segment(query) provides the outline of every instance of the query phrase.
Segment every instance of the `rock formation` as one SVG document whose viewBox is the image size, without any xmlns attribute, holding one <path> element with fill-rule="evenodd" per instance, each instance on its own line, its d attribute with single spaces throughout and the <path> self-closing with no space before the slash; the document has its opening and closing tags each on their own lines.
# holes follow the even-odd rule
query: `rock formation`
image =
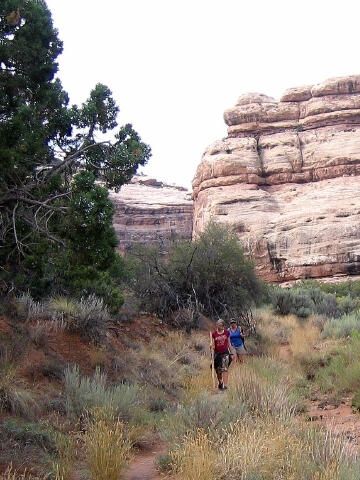
<svg viewBox="0 0 360 480">
<path fill-rule="evenodd" d="M 123 253 L 129 250 L 134 243 L 149 244 L 161 244 L 171 239 L 191 239 L 192 227 L 193 203 L 183 187 L 170 186 L 151 178 L 144 176 L 135 176 L 129 184 L 123 186 L 119 192 L 110 192 L 110 197 L 115 207 L 114 226 L 119 242 L 118 250 Z"/>
<path fill-rule="evenodd" d="M 227 224 L 237 235 L 246 250 L 254 259 L 260 276 L 264 279 L 278 282 L 307 277 L 320 277 L 360 273 L 360 75 L 341 78 L 334 78 L 317 85 L 288 89 L 279 101 L 261 94 L 247 94 L 240 97 L 235 107 L 225 111 L 224 118 L 228 128 L 228 136 L 208 147 L 197 170 L 193 183 L 194 213 L 194 235 L 201 231 L 210 219 Z"/>
</svg>

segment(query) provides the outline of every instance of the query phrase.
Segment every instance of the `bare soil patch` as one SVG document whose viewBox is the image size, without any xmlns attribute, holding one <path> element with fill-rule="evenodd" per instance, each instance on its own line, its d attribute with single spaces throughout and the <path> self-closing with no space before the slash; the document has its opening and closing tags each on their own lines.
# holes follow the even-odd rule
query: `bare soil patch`
<svg viewBox="0 0 360 480">
<path fill-rule="evenodd" d="M 124 480 L 164 480 L 164 476 L 160 475 L 156 468 L 156 460 L 159 455 L 165 452 L 165 448 L 163 444 L 156 444 L 148 447 L 145 451 L 143 450 L 136 455 L 134 459 L 130 464 L 127 470 L 124 472 L 123 477 Z"/>
</svg>

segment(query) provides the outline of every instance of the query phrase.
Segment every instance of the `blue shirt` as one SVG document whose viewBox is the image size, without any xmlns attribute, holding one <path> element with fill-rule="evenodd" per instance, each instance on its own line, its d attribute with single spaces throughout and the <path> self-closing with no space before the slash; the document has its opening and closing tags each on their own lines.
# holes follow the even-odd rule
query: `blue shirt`
<svg viewBox="0 0 360 480">
<path fill-rule="evenodd" d="M 235 347 L 239 347 L 243 345 L 243 340 L 241 337 L 240 329 L 237 327 L 235 332 L 232 331 L 230 327 L 228 330 L 230 334 L 230 341 L 232 346 Z"/>
</svg>

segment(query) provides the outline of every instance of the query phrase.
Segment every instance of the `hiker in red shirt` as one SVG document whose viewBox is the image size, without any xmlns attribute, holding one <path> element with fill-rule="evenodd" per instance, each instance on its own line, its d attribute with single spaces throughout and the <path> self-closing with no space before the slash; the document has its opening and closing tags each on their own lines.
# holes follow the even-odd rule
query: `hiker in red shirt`
<svg viewBox="0 0 360 480">
<path fill-rule="evenodd" d="M 219 382 L 218 387 L 221 390 L 226 390 L 228 385 L 228 369 L 230 362 L 230 334 L 228 330 L 225 330 L 225 325 L 223 320 L 219 319 L 216 324 L 216 331 L 212 332 L 212 342 L 211 347 L 214 352 L 214 365 L 217 376 Z"/>
</svg>

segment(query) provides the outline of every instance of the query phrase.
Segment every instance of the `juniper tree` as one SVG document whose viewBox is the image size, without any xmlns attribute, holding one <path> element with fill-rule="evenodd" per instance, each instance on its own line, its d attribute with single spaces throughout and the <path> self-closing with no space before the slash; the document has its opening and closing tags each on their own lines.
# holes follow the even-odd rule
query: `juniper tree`
<svg viewBox="0 0 360 480">
<path fill-rule="evenodd" d="M 3 290 L 14 288 L 29 289 L 39 294 L 50 289 L 71 290 L 83 294 L 107 288 L 110 292 L 114 288 L 112 270 L 121 263 L 114 250 L 116 242 L 111 224 L 113 210 L 107 195 L 107 188 L 117 189 L 130 180 L 139 165 L 144 165 L 150 156 L 150 148 L 143 142 L 130 124 L 119 128 L 117 122 L 118 108 L 108 87 L 99 83 L 90 93 L 88 100 L 80 106 L 69 106 L 69 99 L 56 75 L 58 70 L 57 58 L 62 50 L 62 44 L 52 23 L 51 15 L 45 3 L 37 0 L 4 0 L 0 6 L 0 240 L 0 275 Z M 89 248 L 93 249 L 93 255 L 89 255 Z M 95 181 L 101 181 L 102 187 Z"/>
</svg>

